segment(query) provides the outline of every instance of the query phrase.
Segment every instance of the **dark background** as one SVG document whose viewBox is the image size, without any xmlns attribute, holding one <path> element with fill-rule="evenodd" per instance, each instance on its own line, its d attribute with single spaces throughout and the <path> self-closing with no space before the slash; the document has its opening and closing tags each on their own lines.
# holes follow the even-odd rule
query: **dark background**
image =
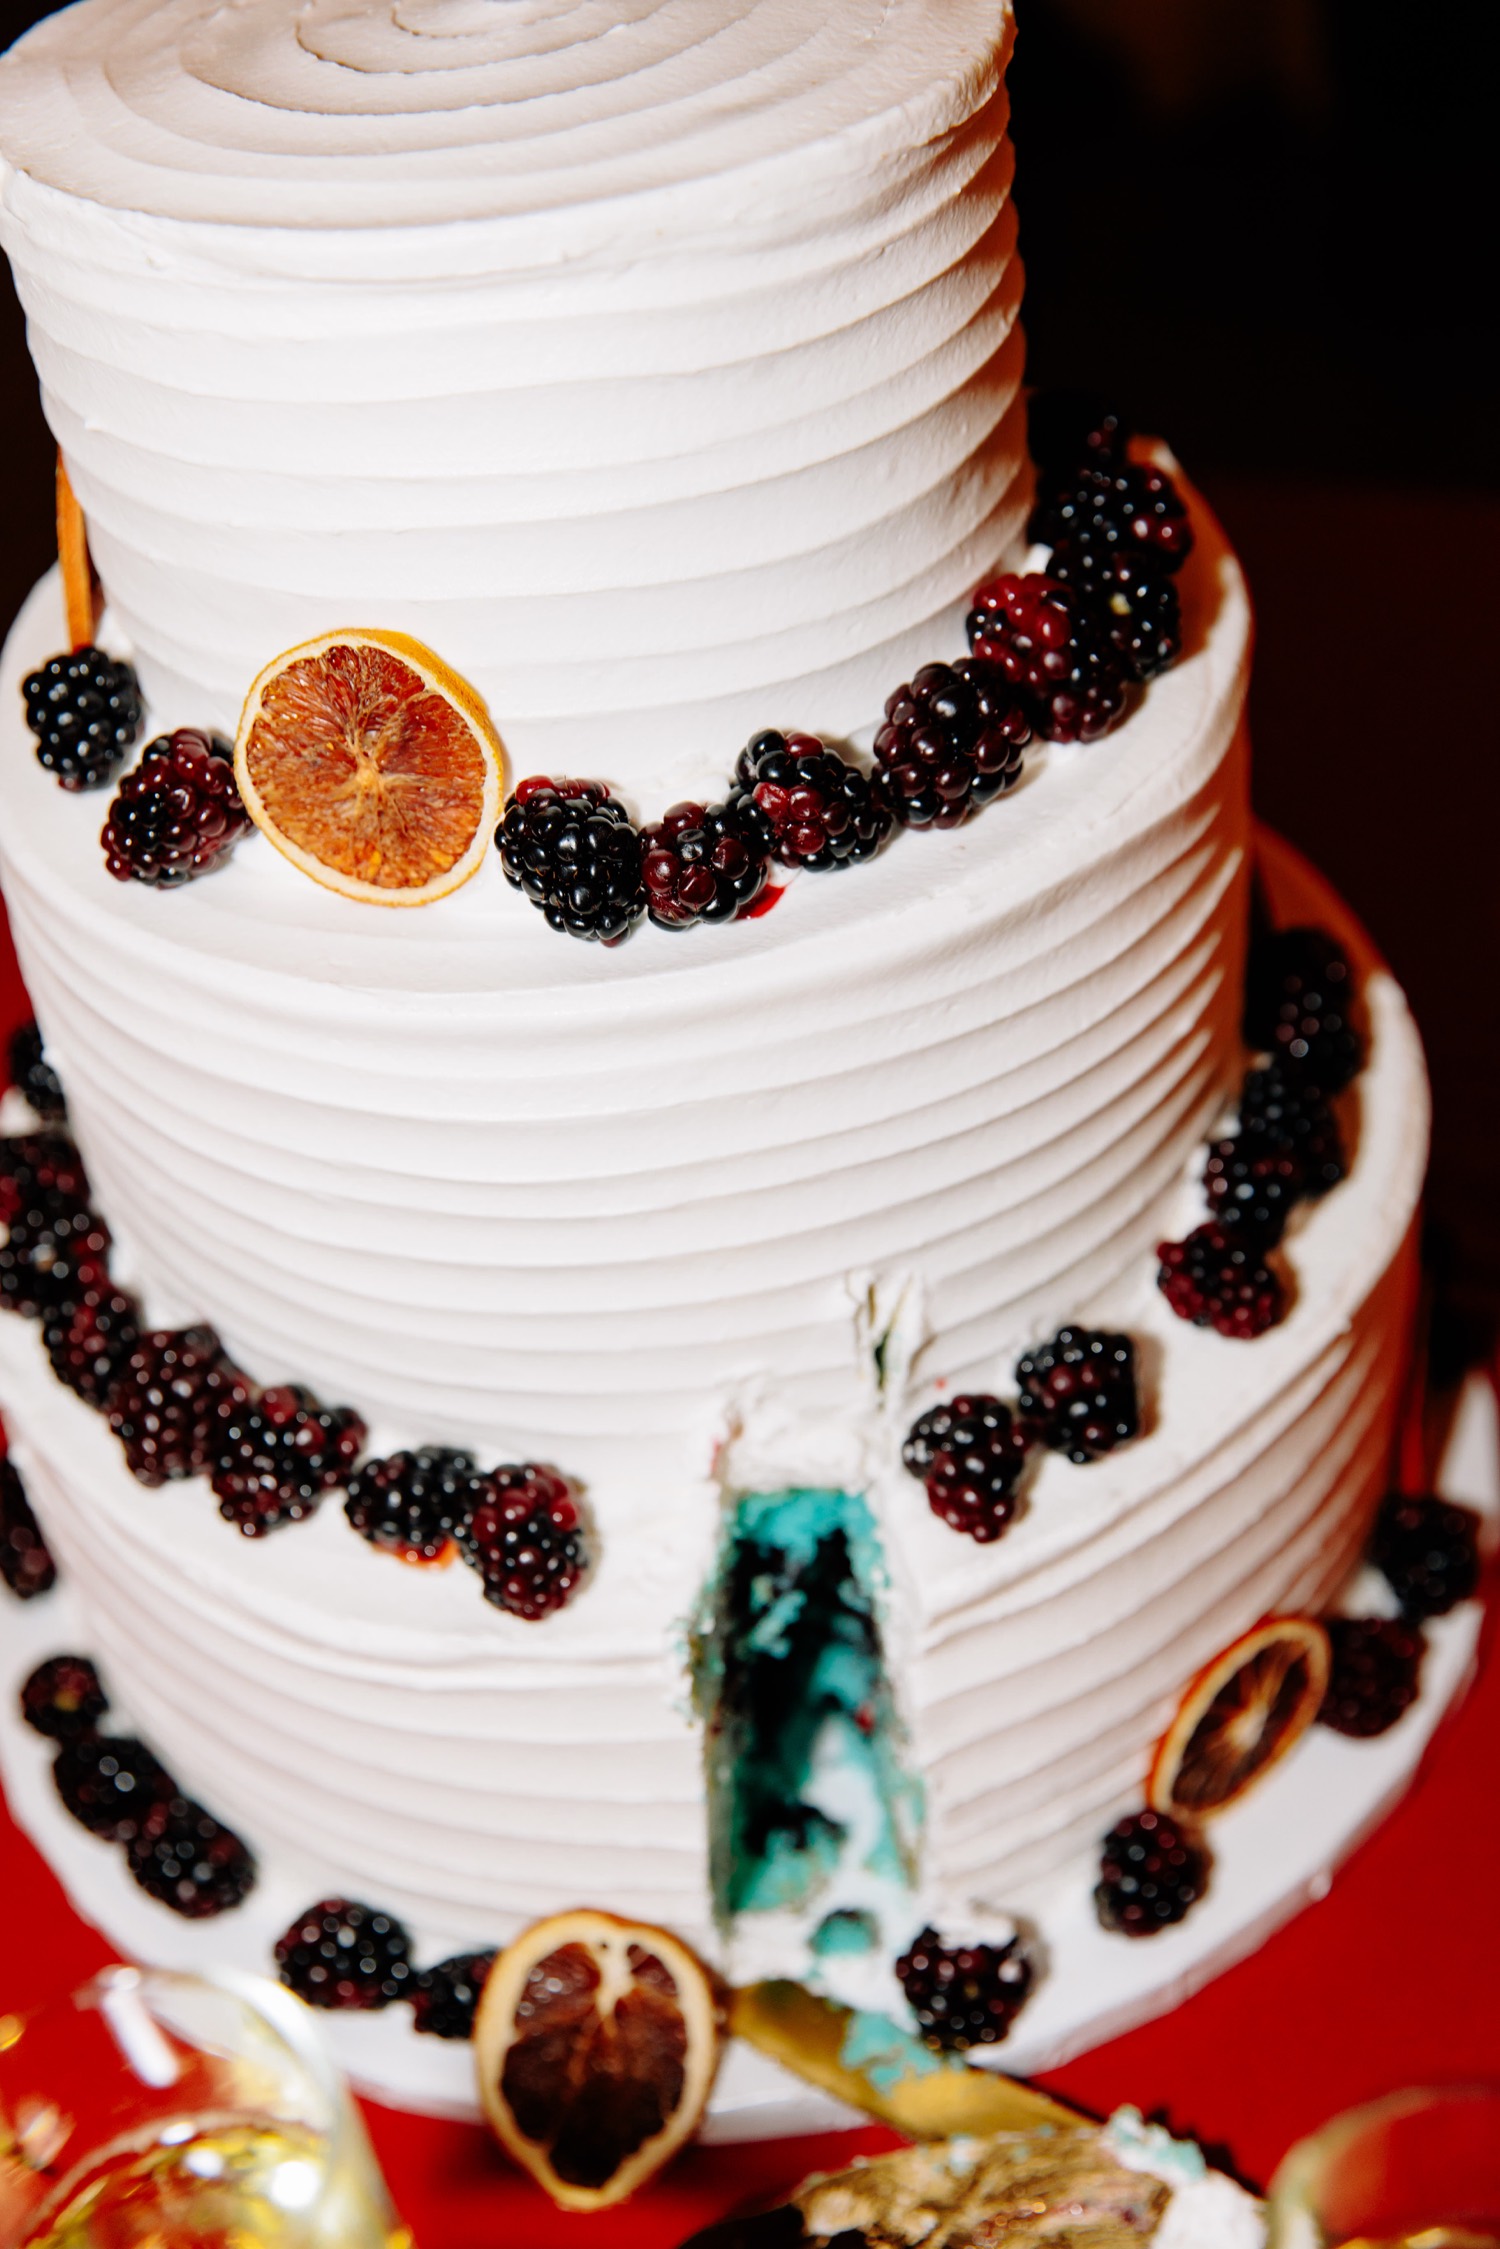
<svg viewBox="0 0 1500 2249">
<path fill-rule="evenodd" d="M 1475 1342 L 1500 1311 L 1500 818 L 1495 712 L 1500 665 L 1492 558 L 1500 541 L 1500 457 L 1489 305 L 1495 284 L 1496 10 L 1437 0 L 1399 9 L 1380 0 L 1018 0 L 1021 28 L 1012 77 L 1032 380 L 1103 387 L 1139 425 L 1166 435 L 1220 513 L 1245 562 L 1260 620 L 1252 706 L 1259 811 L 1317 860 L 1363 916 L 1409 990 L 1430 1048 L 1438 1114 L 1428 1208 L 1453 1338 Z M 8 281 L 0 305 L 0 410 L 7 435 L 0 613 L 8 617 L 52 556 L 52 454 Z M 49 10 L 2 0 L 0 44 Z"/>
</svg>

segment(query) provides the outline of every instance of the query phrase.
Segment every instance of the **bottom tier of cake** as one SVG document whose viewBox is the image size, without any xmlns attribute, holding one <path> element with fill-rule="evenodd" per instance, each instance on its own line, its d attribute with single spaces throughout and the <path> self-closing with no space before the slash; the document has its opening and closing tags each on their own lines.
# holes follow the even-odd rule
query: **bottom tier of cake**
<svg viewBox="0 0 1500 2249">
<path fill-rule="evenodd" d="M 1222 1825 L 1213 1892 L 1192 1920 L 1143 1947 L 1105 1936 L 1086 1911 L 1101 1832 L 1139 1798 L 1152 1748 L 1192 1674 L 1263 1615 L 1328 1609 L 1349 1581 L 1387 1473 L 1415 1289 L 1414 1220 L 1426 1145 L 1426 1095 L 1420 1048 L 1399 991 L 1326 888 L 1279 845 L 1267 845 L 1263 868 L 1276 920 L 1329 923 L 1357 962 L 1369 1027 L 1369 1060 L 1353 1098 L 1349 1178 L 1295 1218 L 1285 1248 L 1296 1291 L 1286 1320 L 1252 1343 L 1175 1321 L 1144 1270 L 1124 1300 L 1079 1309 L 1135 1335 L 1147 1377 L 1149 1427 L 1139 1442 L 1083 1471 L 1049 1456 L 1022 1519 L 998 1545 L 978 1548 L 934 1519 L 898 1467 L 873 1476 L 861 1501 L 883 1541 L 890 1591 L 882 1660 L 914 1806 L 917 1870 L 903 1906 L 913 1927 L 1004 1912 L 1035 1925 L 1051 1970 L 999 2059 L 1037 2067 L 1094 2020 L 1140 2012 L 1152 1993 L 1200 1976 L 1300 1894 L 1399 1781 L 1427 1721 L 1415 1711 L 1375 1765 L 1364 1746 L 1317 1735 Z M 573 1634 L 523 1684 L 434 1612 L 420 1632 L 401 1606 L 428 1589 L 350 1536 L 335 1502 L 310 1522 L 249 1548 L 218 1520 L 198 1483 L 145 1492 L 129 1479 L 105 1424 L 53 1381 L 32 1326 L 0 1322 L 0 1403 L 66 1590 L 25 1613 L 28 1660 L 70 1644 L 99 1661 L 118 1726 L 134 1725 L 181 1781 L 255 1848 L 262 1878 L 247 1903 L 218 1921 L 184 1924 L 131 1888 L 114 1852 L 69 1826 L 49 1799 L 42 1742 L 11 1743 L 16 1804 L 82 1904 L 127 1949 L 167 1963 L 232 1956 L 264 1967 L 274 1934 L 317 1896 L 353 1895 L 405 1918 L 418 1960 L 505 1941 L 527 1919 L 583 1902 L 668 1924 L 736 1974 L 796 1973 L 840 1991 L 839 1963 L 809 1957 L 805 1916 L 747 1910 L 723 1937 L 724 1867 L 711 1872 L 710 1815 L 683 1633 L 649 1661 Z M 344 2025 L 346 2056 L 362 2082 L 419 2105 L 464 2105 L 465 2055 L 411 2035 L 401 2009 Z M 748 2059 L 730 2057 L 720 2107 L 744 2129 L 786 2128 L 785 2089 Z M 1462 1632 L 1433 1671 L 1429 1711 L 1463 1667 Z M 700 1577 L 714 1559 L 713 1526 L 692 1525 L 682 1540 Z M 1179 1232 L 1203 1216 L 1196 1172 L 1182 1182 Z"/>
</svg>

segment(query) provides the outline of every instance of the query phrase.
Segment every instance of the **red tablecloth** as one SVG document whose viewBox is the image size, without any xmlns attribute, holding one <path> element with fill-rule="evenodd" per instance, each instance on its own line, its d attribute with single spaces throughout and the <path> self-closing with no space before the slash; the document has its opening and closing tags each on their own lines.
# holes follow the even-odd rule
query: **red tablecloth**
<svg viewBox="0 0 1500 2249">
<path fill-rule="evenodd" d="M 1256 1954 L 1167 2017 L 1085 2055 L 1045 2081 L 1052 2090 L 1096 2113 L 1128 2100 L 1198 2139 L 1250 2182 L 1262 2183 L 1292 2140 L 1341 2108 L 1398 2085 L 1500 2075 L 1500 1672 L 1487 1630 L 1476 1687 L 1439 1732 L 1417 1784 L 1387 1824 L 1345 1864 L 1325 1901 L 1301 1914 Z M 669 2174 L 625 2210 L 595 2218 L 564 2217 L 512 2170 L 481 2128 L 416 2119 L 368 2104 L 370 2129 L 398 2205 L 422 2249 L 563 2249 L 671 2249 L 699 2224 L 862 2149 L 892 2144 L 883 2131 L 686 2153 Z M 73 1914 L 54 1876 L 0 1808 L 0 2012 L 24 2007 L 84 1976 L 111 1956 L 109 1946 Z M 26 1012 L 21 986 L 0 924 L 0 1034 Z"/>
</svg>

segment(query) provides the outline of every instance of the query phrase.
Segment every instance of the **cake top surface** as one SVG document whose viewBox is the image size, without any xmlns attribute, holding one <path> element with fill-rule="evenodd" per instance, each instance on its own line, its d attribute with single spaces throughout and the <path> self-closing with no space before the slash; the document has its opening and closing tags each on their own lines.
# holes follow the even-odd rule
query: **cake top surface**
<svg viewBox="0 0 1500 2249">
<path fill-rule="evenodd" d="M 818 182 L 873 170 L 959 128 L 996 90 L 1010 0 L 716 0 L 254 0 L 80 0 L 32 29 L 0 62 L 0 150 L 10 165 L 46 186 L 106 206 L 172 220 L 317 230 L 523 219 L 614 205 L 623 197 L 692 198 L 714 183 L 708 220 L 751 222 L 770 175 L 805 174 L 809 225 L 817 225 Z"/>
</svg>

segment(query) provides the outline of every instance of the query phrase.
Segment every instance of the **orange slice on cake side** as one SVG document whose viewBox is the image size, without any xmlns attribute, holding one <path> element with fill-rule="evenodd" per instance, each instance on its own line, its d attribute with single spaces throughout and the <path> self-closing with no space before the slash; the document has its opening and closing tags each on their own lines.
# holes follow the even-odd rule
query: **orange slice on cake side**
<svg viewBox="0 0 1500 2249">
<path fill-rule="evenodd" d="M 488 851 L 502 798 L 502 749 L 495 729 L 476 691 L 427 647 L 403 634 L 367 629 L 335 631 L 283 653 L 262 669 L 246 699 L 236 742 L 235 771 L 243 802 L 256 825 L 289 860 L 316 881 L 355 900 L 393 906 L 423 905 L 454 891 L 474 873 Z"/>
<path fill-rule="evenodd" d="M 591 1909 L 577 1909 L 537 1922 L 501 1952 L 487 1980 L 474 2023 L 474 2053 L 480 2098 L 500 2141 L 562 2208 L 586 2213 L 620 2202 L 660 2169 L 696 2129 L 711 2091 L 722 2040 L 722 2009 L 709 1970 L 670 1932 Z"/>
<path fill-rule="evenodd" d="M 1243 1795 L 1300 1739 L 1321 1708 L 1330 1674 L 1330 1643 L 1325 1627 L 1308 1617 L 1290 1616 L 1266 1620 L 1226 1648 L 1195 1678 L 1157 1749 L 1148 1781 L 1147 1800 L 1153 1811 L 1197 1819 L 1220 1811 Z"/>
</svg>

